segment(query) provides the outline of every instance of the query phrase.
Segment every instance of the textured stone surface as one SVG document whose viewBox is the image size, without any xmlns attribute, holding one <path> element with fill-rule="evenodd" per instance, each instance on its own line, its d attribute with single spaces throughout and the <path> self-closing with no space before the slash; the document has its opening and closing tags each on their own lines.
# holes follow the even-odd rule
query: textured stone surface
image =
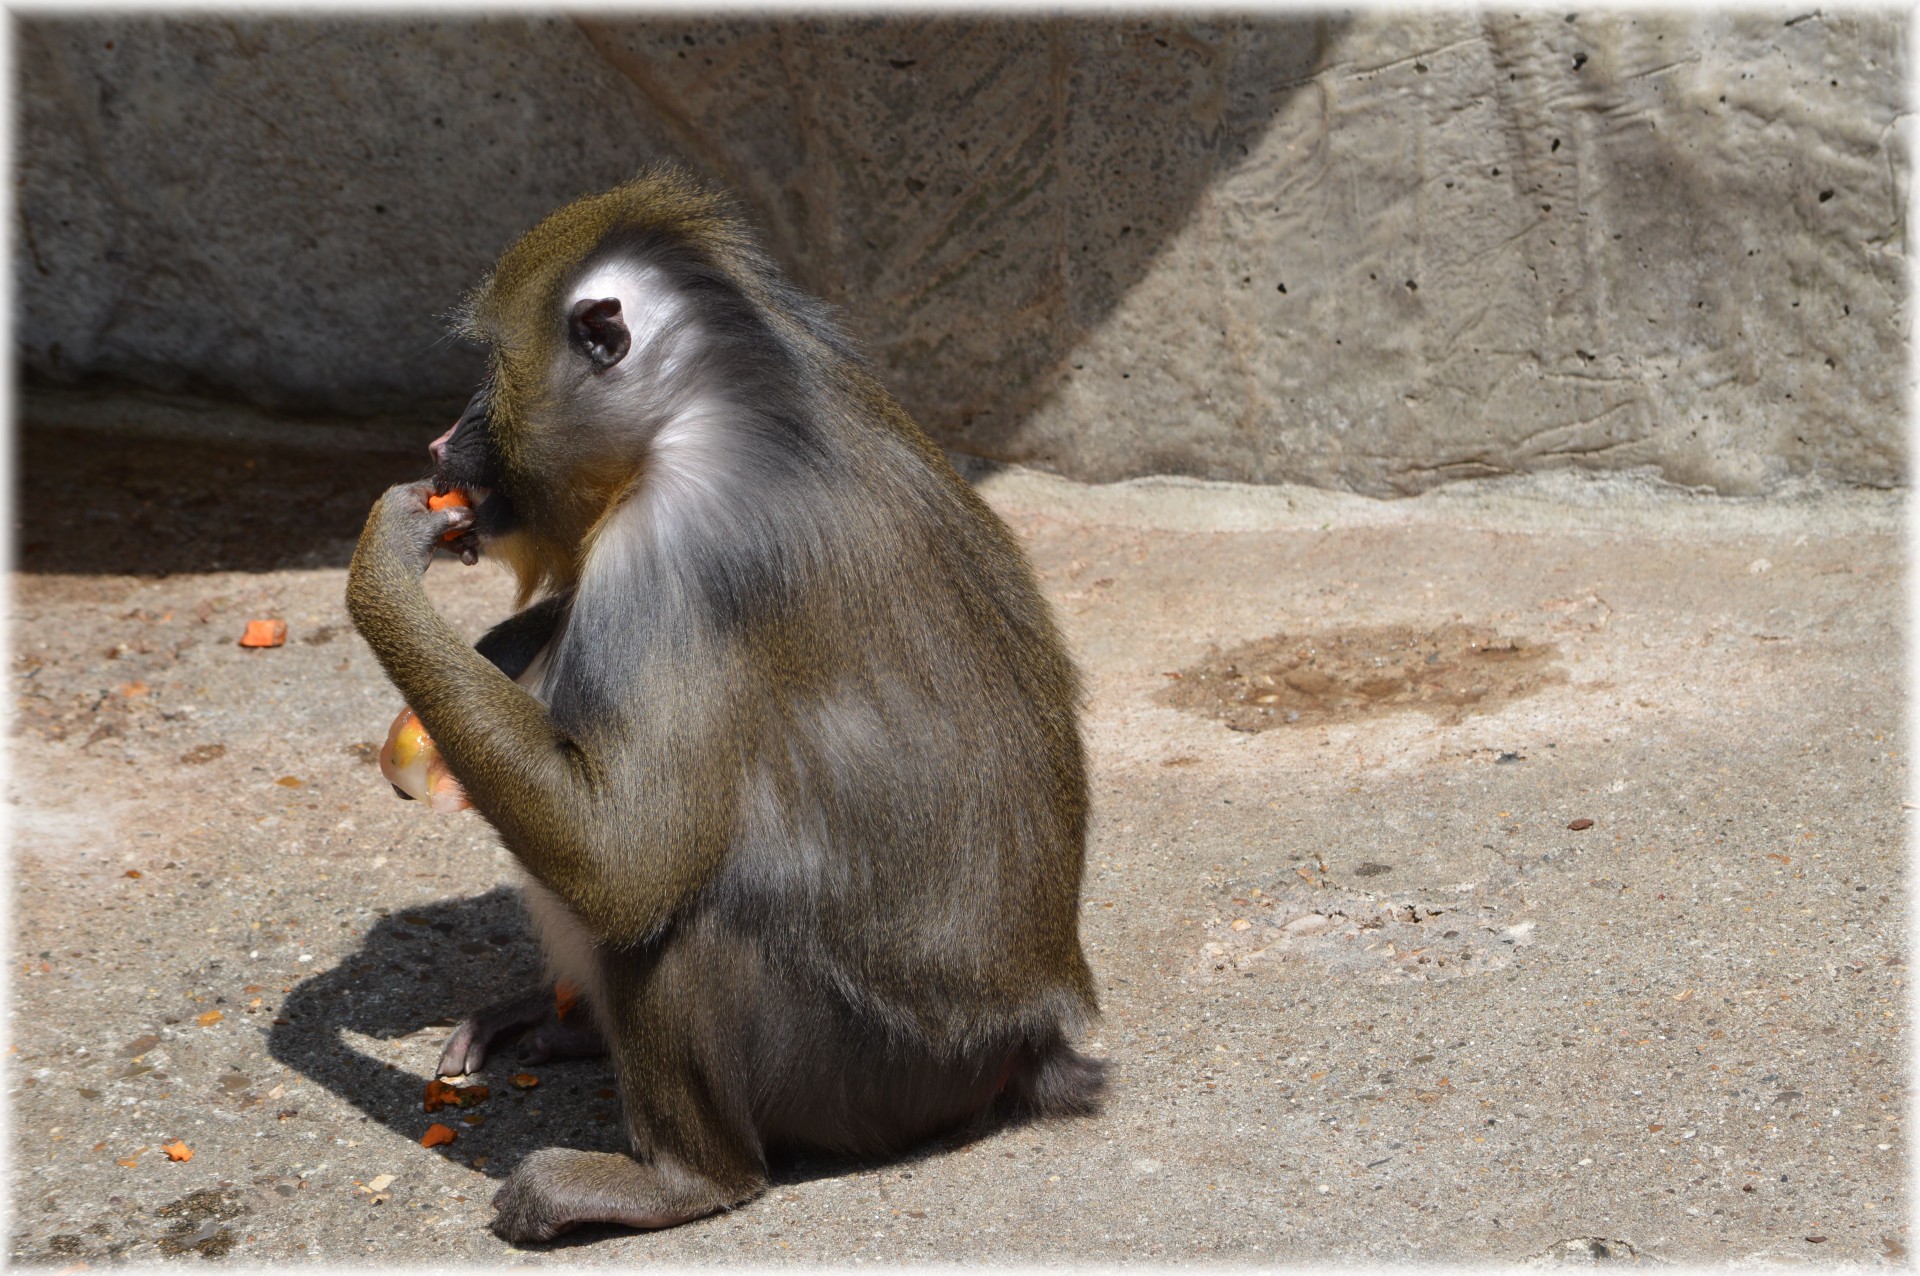
<svg viewBox="0 0 1920 1276">
<path fill-rule="evenodd" d="M 1664 15 L 1538 13 L 1517 16 L 1360 14 L 1227 20 L 878 18 L 414 21 L 83 18 L 17 26 L 17 342 L 28 370 L 60 380 L 103 374 L 171 388 L 214 388 L 283 409 L 439 412 L 465 396 L 477 358 L 445 341 L 440 319 L 517 233 L 554 205 L 661 157 L 679 157 L 738 190 L 800 280 L 846 307 L 889 383 L 948 447 L 1096 479 L 1160 471 L 1404 494 L 1454 478 L 1563 466 L 1650 468 L 1671 480 L 1749 493 L 1801 474 L 1874 485 L 1901 482 L 1905 338 L 1904 19 L 1875 13 Z"/>
<path fill-rule="evenodd" d="M 1184 227 L 1106 325 L 1081 344 L 1054 397 L 1025 424 L 1019 453 L 1073 473 L 1115 477 L 1142 469 L 1307 482 L 1379 493 L 1415 491 L 1440 480 L 1554 466 L 1655 467 L 1670 480 L 1750 493 L 1793 473 L 1880 484 L 1899 480 L 1907 310 L 1904 227 L 1907 171 L 1895 125 L 1904 60 L 1898 24 L 1866 17 L 1581 15 L 1576 23 L 1544 10 L 1513 19 L 1440 15 L 1401 24 L 1377 16 L 1342 36 L 1308 91 L 1285 96 L 1253 153 L 1207 189 Z"/>
</svg>

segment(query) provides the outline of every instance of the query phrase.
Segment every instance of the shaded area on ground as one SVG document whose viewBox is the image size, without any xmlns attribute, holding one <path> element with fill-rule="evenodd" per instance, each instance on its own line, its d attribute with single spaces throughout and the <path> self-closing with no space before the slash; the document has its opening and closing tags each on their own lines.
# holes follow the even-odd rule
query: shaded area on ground
<svg viewBox="0 0 1920 1276">
<path fill-rule="evenodd" d="M 29 416 L 15 432 L 15 570 L 31 573 L 161 576 L 222 571 L 264 572 L 303 566 L 343 566 L 375 499 L 387 486 L 421 477 L 428 470 L 424 446 L 431 433 L 423 424 L 419 442 L 377 447 L 302 446 L 292 430 L 280 438 L 192 439 L 38 424 Z"/>
</svg>

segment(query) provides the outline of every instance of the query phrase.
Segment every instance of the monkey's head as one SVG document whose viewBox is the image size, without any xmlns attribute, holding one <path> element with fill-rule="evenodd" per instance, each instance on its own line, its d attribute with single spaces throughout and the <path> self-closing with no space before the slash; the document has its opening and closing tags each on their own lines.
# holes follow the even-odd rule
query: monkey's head
<svg viewBox="0 0 1920 1276">
<path fill-rule="evenodd" d="M 516 570 L 524 598 L 543 585 L 570 588 L 601 525 L 668 458 L 712 446 L 712 432 L 700 428 L 701 417 L 725 411 L 745 380 L 761 379 L 742 367 L 742 351 L 767 350 L 765 293 L 770 269 L 723 198 L 674 169 L 660 169 L 554 212 L 516 242 L 462 308 L 460 327 L 490 350 L 485 381 L 453 427 L 430 445 L 438 485 L 465 487 L 475 494 L 475 530 L 484 549 Z"/>
</svg>

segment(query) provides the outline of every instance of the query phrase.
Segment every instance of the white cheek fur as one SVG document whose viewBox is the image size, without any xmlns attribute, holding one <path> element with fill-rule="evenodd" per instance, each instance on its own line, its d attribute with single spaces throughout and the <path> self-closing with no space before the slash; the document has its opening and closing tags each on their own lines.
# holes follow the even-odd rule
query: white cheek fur
<svg viewBox="0 0 1920 1276">
<path fill-rule="evenodd" d="M 582 300 L 618 299 L 632 345 L 624 359 L 596 375 L 612 384 L 629 378 L 632 369 L 656 365 L 658 375 L 671 379 L 676 370 L 675 348 L 685 341 L 685 302 L 672 291 L 659 268 L 633 262 L 613 261 L 596 267 L 573 285 L 565 305 L 568 311 Z M 670 343 L 667 349 L 658 348 L 661 343 Z"/>
<path fill-rule="evenodd" d="M 567 309 L 583 300 L 618 298 L 632 344 L 622 361 L 594 375 L 603 392 L 612 396 L 610 416 L 631 422 L 646 434 L 647 466 L 636 515 L 649 526 L 643 541 L 655 548 L 671 544 L 715 509 L 737 442 L 730 437 L 729 422 L 736 409 L 725 394 L 696 374 L 704 336 L 684 297 L 676 293 L 664 271 L 643 262 L 613 259 L 593 266 L 568 291 Z M 631 544 L 628 537 L 608 537 L 619 547 Z"/>
</svg>

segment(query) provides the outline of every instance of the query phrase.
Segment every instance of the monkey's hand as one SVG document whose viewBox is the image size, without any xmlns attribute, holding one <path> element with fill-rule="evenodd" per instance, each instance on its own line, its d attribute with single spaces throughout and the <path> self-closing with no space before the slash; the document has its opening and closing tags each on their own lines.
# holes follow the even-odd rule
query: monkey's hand
<svg viewBox="0 0 1920 1276">
<path fill-rule="evenodd" d="M 471 566 L 478 562 L 479 545 L 476 533 L 470 528 L 464 531 L 456 530 L 446 533 L 441 539 L 440 544 L 461 559 L 465 565 Z M 429 496 L 427 504 L 430 511 L 456 507 L 471 508 L 472 501 L 466 490 L 453 486 L 446 491 Z"/>
<path fill-rule="evenodd" d="M 463 505 L 448 505 L 437 510 L 428 506 L 436 490 L 430 480 L 390 487 L 374 506 L 356 549 L 353 572 L 361 571 L 362 565 L 375 570 L 410 570 L 414 576 L 424 572 L 435 548 L 451 538 L 452 543 L 445 546 L 464 557 L 477 551 L 472 539 L 473 509 Z"/>
</svg>

